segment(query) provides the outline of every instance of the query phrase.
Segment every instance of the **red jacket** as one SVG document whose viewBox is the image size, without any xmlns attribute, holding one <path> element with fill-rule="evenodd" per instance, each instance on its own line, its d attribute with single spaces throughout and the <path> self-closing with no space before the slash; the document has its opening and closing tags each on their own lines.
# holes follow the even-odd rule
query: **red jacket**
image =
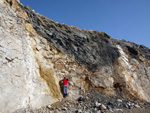
<svg viewBox="0 0 150 113">
<path fill-rule="evenodd" d="M 63 85 L 67 85 L 67 79 L 66 79 L 61 80 L 63 81 Z"/>
</svg>

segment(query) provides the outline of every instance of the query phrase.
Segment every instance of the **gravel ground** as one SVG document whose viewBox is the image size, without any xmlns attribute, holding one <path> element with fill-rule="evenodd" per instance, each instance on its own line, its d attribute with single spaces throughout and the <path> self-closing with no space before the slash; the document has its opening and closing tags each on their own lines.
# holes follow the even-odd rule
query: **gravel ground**
<svg viewBox="0 0 150 113">
<path fill-rule="evenodd" d="M 124 99 L 120 97 L 112 97 L 114 98 L 107 97 L 103 94 L 101 92 L 97 91 L 93 90 L 95 91 L 90 91 L 83 94 L 83 96 L 76 100 L 72 100 L 68 97 L 64 98 L 61 102 L 58 102 L 50 106 L 48 106 L 35 110 L 26 109 L 22 110 L 19 110 L 13 113 L 150 113 L 150 103 L 144 103 L 143 105 L 139 105 L 137 101 L 130 100 Z"/>
</svg>

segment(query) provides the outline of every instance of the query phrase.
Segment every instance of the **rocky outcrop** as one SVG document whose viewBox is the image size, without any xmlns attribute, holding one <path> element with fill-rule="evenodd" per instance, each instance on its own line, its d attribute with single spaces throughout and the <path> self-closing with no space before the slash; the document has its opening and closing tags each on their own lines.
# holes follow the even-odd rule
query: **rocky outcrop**
<svg viewBox="0 0 150 113">
<path fill-rule="evenodd" d="M 81 30 L 77 28 L 73 27 L 68 27 L 67 25 L 59 24 L 58 24 L 47 18 L 41 15 L 38 15 L 34 12 L 28 7 L 22 7 L 23 10 L 27 13 L 29 17 L 29 21 L 33 26 L 33 27 L 37 32 L 39 34 L 43 37 L 50 41 L 52 44 L 60 50 L 67 54 L 71 57 L 76 61 L 87 66 L 89 70 L 95 70 L 102 66 L 103 65 L 111 65 L 118 56 L 119 58 L 119 53 L 116 47 L 112 44 L 111 37 L 109 36 L 105 33 L 104 32 L 92 31 Z"/>
<path fill-rule="evenodd" d="M 53 90 L 49 90 L 49 87 L 48 87 L 46 82 L 42 79 L 41 74 L 39 71 L 39 66 L 36 61 L 34 51 L 32 47 L 33 43 L 32 43 L 34 39 L 30 37 L 24 26 L 23 27 L 22 19 L 21 15 L 12 7 L 7 6 L 7 5 L 3 3 L 1 4 L 0 5 L 0 81 L 1 79 L 0 86 L 0 112 L 3 113 L 1 112 L 9 113 L 18 109 L 26 108 L 30 107 L 31 108 L 39 108 L 44 105 L 50 104 L 57 101 L 62 96 L 58 95 L 57 97 L 53 98 Z M 56 81 L 52 79 L 53 83 Z M 56 84 L 54 84 L 54 87 L 56 87 Z M 57 86 L 56 90 L 59 89 Z"/>
<path fill-rule="evenodd" d="M 4 0 L 0 2 L 0 52 L 0 76 L 1 80 L 0 93 L 0 102 L 1 100 L 0 112 L 11 112 L 20 109 L 28 108 L 34 109 L 51 104 L 62 99 L 61 86 L 60 82 L 64 76 L 69 77 L 69 99 L 76 99 L 86 91 L 90 89 L 99 90 L 108 96 L 114 96 L 121 95 L 122 97 L 141 101 L 150 102 L 150 49 L 144 46 L 122 40 L 114 39 L 105 33 L 104 32 L 83 30 L 77 28 L 72 26 L 68 26 L 60 23 L 57 23 L 41 15 L 34 12 L 30 7 L 22 5 L 19 1 L 11 0 Z"/>
<path fill-rule="evenodd" d="M 103 32 L 93 31 L 81 30 L 75 27 L 70 27 L 64 24 L 56 23 L 49 19 L 32 11 L 29 7 L 23 7 L 22 5 L 22 9 L 27 13 L 29 18 L 28 22 L 30 22 L 38 34 L 45 38 L 50 42 L 58 49 L 64 53 L 68 54 L 72 58 L 80 64 L 85 66 L 88 70 L 88 75 L 86 75 L 86 79 L 90 84 L 93 87 L 112 90 L 116 89 L 114 95 L 118 89 L 125 94 L 128 93 L 128 97 L 138 98 L 143 99 L 149 101 L 149 93 L 150 89 L 148 88 L 149 84 L 149 75 L 150 51 L 149 49 L 141 45 L 137 45 L 133 43 L 122 40 L 117 40 L 112 38 Z M 143 80 L 145 81 L 143 86 Z M 84 74 L 86 73 L 81 73 Z"/>
</svg>

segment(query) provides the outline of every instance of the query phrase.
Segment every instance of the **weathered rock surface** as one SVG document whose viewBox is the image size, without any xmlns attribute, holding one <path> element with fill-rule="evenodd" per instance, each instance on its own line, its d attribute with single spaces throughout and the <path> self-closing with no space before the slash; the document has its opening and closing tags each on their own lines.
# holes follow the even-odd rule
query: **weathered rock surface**
<svg viewBox="0 0 150 113">
<path fill-rule="evenodd" d="M 81 75 L 85 74 L 85 80 L 93 87 L 112 90 L 112 89 L 116 92 L 108 91 L 113 96 L 118 90 L 122 92 L 126 97 L 134 99 L 138 98 L 142 100 L 150 101 L 150 87 L 149 89 L 150 81 L 149 72 L 150 66 L 149 68 L 150 62 L 150 50 L 142 45 L 137 45 L 131 42 L 127 42 L 123 40 L 117 40 L 112 38 L 103 32 L 93 31 L 81 30 L 75 27 L 70 27 L 66 25 L 53 22 L 53 21 L 32 11 L 29 7 L 23 7 L 22 5 L 22 9 L 28 14 L 29 20 L 28 20 L 33 26 L 37 33 L 48 40 L 53 45 L 58 49 L 64 53 L 66 53 L 72 58 L 80 64 L 85 66 L 88 71 L 87 75 L 82 69 Z M 78 68 L 74 71 L 77 72 Z M 112 88 L 116 88 L 115 90 Z"/>
<path fill-rule="evenodd" d="M 1 81 L 0 86 L 0 112 L 12 112 L 16 110 L 28 109 L 37 109 L 43 106 L 51 105 L 51 104 L 62 100 L 61 86 L 60 82 L 64 76 L 68 77 L 69 91 L 69 99 L 75 100 L 82 96 L 86 90 L 94 89 L 95 90 L 99 90 L 108 96 L 114 97 L 119 95 L 121 97 L 144 102 L 150 102 L 150 49 L 144 46 L 122 40 L 117 40 L 112 38 L 104 32 L 81 30 L 75 27 L 57 23 L 43 16 L 36 13 L 28 6 L 24 6 L 15 0 L 1 0 L 0 3 L 0 71 L 0 77 Z"/>
<path fill-rule="evenodd" d="M 27 107 L 34 108 L 39 108 L 48 104 L 58 101 L 58 99 L 62 97 L 59 94 L 57 98 L 52 98 L 54 97 L 49 95 L 53 93 L 53 89 L 50 90 L 46 83 L 47 82 L 44 82 L 40 75 L 39 70 L 39 66 L 38 66 L 35 58 L 35 54 L 32 47 L 32 41 L 34 40 L 25 29 L 25 28 L 22 23 L 22 18 L 19 18 L 19 13 L 15 12 L 15 9 L 7 6 L 4 4 L 0 4 L 0 81 L 1 79 L 0 86 L 0 112 L 3 113 L 1 112 L 9 113 L 16 110 L 16 109 L 29 108 Z M 53 83 L 55 83 L 55 80 L 53 80 Z M 59 89 L 58 86 L 56 89 L 60 90 Z"/>
</svg>

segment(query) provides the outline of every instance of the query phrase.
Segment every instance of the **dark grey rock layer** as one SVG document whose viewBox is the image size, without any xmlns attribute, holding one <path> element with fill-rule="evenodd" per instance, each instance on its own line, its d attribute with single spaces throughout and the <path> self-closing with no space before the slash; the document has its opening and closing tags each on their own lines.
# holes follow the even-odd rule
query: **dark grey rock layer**
<svg viewBox="0 0 150 113">
<path fill-rule="evenodd" d="M 150 59 L 150 49 L 142 45 L 138 45 L 131 42 L 128 42 L 124 40 L 117 40 L 110 37 L 110 36 L 103 32 L 93 31 L 81 30 L 75 27 L 70 27 L 66 25 L 58 23 L 55 22 L 45 17 L 40 15 L 33 12 L 31 8 L 27 6 L 21 6 L 21 7 L 28 15 L 30 20 L 29 21 L 33 26 L 37 33 L 48 40 L 58 49 L 66 53 L 71 57 L 75 59 L 76 61 L 85 65 L 91 70 L 95 70 L 99 68 L 99 66 L 104 65 L 112 65 L 113 62 L 120 56 L 119 53 L 118 48 L 117 50 L 116 45 L 119 45 L 124 48 L 124 49 L 129 56 L 133 57 L 137 59 L 138 59 L 138 55 L 142 55 L 145 59 Z"/>
</svg>

